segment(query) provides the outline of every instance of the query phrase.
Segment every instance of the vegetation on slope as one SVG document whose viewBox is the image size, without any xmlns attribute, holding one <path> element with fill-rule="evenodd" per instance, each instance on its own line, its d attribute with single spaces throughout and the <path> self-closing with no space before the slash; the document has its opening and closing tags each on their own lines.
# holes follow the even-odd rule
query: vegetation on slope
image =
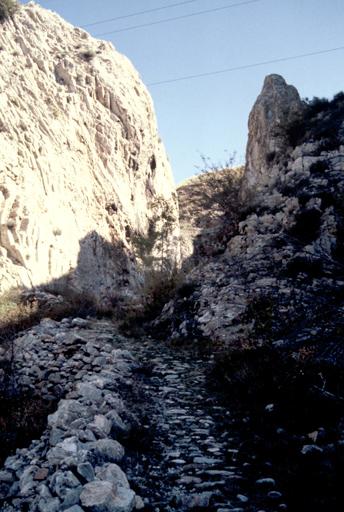
<svg viewBox="0 0 344 512">
<path fill-rule="evenodd" d="M 219 347 L 212 376 L 224 392 L 245 438 L 237 456 L 248 462 L 253 475 L 259 466 L 281 483 L 288 505 L 288 510 L 338 511 L 343 509 L 344 495 L 339 476 L 344 473 L 344 321 L 343 250 L 344 230 L 343 189 L 342 171 L 333 168 L 325 151 L 337 150 L 344 141 L 344 94 L 340 93 L 331 100 L 315 98 L 306 102 L 305 117 L 289 127 L 289 135 L 292 148 L 307 143 L 320 159 L 310 166 L 310 175 L 294 182 L 277 184 L 277 192 L 287 197 L 298 200 L 300 207 L 293 224 L 279 232 L 276 241 L 282 247 L 292 248 L 291 258 L 282 266 L 275 265 L 270 274 L 282 280 L 289 293 L 285 296 L 277 289 L 266 289 L 251 298 L 242 321 L 253 326 L 249 339 L 238 339 L 236 345 Z M 312 246 L 324 230 L 323 217 L 330 211 L 336 221 L 336 227 L 330 253 L 319 244 Z M 274 214 L 271 210 L 261 211 L 258 204 L 257 215 Z"/>
<path fill-rule="evenodd" d="M 311 100 L 305 99 L 305 113 L 303 118 L 299 119 L 289 127 L 289 136 L 291 144 L 294 147 L 305 142 L 322 141 L 321 150 L 326 151 L 336 149 L 344 140 L 343 117 L 344 119 L 344 93 L 340 92 L 334 96 L 332 100 L 315 97 Z"/>
<path fill-rule="evenodd" d="M 34 290 L 30 291 L 17 289 L 14 289 L 0 296 L 0 345 L 7 345 L 18 333 L 35 325 L 43 318 L 48 317 L 54 320 L 60 320 L 65 317 L 73 315 L 83 317 L 90 315 L 95 315 L 99 312 L 94 302 L 88 297 L 69 290 L 65 290 L 63 296 L 45 291 L 41 290 Z"/>
</svg>

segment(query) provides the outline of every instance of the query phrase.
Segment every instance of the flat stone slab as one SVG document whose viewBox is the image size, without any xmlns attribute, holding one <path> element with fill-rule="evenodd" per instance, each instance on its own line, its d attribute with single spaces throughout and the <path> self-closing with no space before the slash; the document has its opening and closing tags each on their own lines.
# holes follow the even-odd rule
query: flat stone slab
<svg viewBox="0 0 344 512">
<path fill-rule="evenodd" d="M 133 510 L 135 502 L 135 493 L 129 489 L 117 488 L 113 483 L 106 481 L 94 481 L 85 485 L 80 496 L 81 504 L 84 507 L 90 512 L 130 512 Z"/>
</svg>

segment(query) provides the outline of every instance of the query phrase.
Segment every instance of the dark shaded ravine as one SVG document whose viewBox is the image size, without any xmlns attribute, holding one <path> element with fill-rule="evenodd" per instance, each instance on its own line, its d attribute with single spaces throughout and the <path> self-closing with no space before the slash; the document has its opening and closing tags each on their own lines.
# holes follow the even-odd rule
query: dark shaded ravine
<svg viewBox="0 0 344 512">
<path fill-rule="evenodd" d="M 286 510 L 282 495 L 277 490 L 270 474 L 268 461 L 262 465 L 262 471 L 252 471 L 250 463 L 237 457 L 242 441 L 234 421 L 220 394 L 210 390 L 207 385 L 207 374 L 212 362 L 212 356 L 191 349 L 168 347 L 165 343 L 151 340 L 127 341 L 118 347 L 129 349 L 143 365 L 142 372 L 138 373 L 134 394 L 127 397 L 138 420 L 138 426 L 126 442 L 127 454 L 124 468 L 133 488 L 144 499 L 146 511 L 165 511 L 204 510 L 221 512 L 230 511 L 269 511 Z"/>
</svg>

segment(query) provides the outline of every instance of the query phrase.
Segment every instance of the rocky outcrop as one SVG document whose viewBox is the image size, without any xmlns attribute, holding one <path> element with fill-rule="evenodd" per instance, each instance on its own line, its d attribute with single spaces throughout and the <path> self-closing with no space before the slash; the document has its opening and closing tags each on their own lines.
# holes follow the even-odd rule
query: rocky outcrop
<svg viewBox="0 0 344 512">
<path fill-rule="evenodd" d="M 271 91 L 259 98 L 250 117 L 250 139 L 248 145 L 248 160 L 244 177 L 248 183 L 257 185 L 255 193 L 244 198 L 245 210 L 234 234 L 228 239 L 225 252 L 200 263 L 187 275 L 186 284 L 178 292 L 178 297 L 166 305 L 157 325 L 168 328 L 173 337 L 205 337 L 228 345 L 245 346 L 266 340 L 279 346 L 294 349 L 306 346 L 308 350 L 332 363 L 344 364 L 344 349 L 341 337 L 344 283 L 342 262 L 344 233 L 343 193 L 344 189 L 344 141 L 342 128 L 344 115 L 344 95 L 339 95 L 331 102 L 314 101 L 305 106 L 305 115 L 297 129 L 300 135 L 293 147 L 270 130 L 269 119 L 275 128 L 282 122 L 287 122 L 294 112 L 300 112 L 297 92 L 285 84 L 282 78 L 274 76 L 266 79 L 263 91 Z M 272 147 L 280 156 L 268 163 L 265 157 Z M 276 106 L 276 93 L 280 100 L 285 97 L 286 105 Z M 278 134 L 288 131 L 283 123 Z M 269 112 L 280 112 L 275 119 Z"/>
<path fill-rule="evenodd" d="M 135 233 L 146 234 L 155 201 L 163 199 L 177 216 L 177 205 L 171 173 L 165 152 L 158 135 L 152 100 L 131 63 L 107 42 L 96 40 L 83 30 L 74 27 L 55 14 L 31 2 L 20 7 L 13 20 L 8 20 L 0 26 L 1 73 L 0 78 L 0 292 L 17 285 L 32 286 L 66 277 L 69 284 L 106 302 L 116 295 L 133 298 L 142 279 L 132 255 L 132 239 Z M 178 261 L 177 220 L 171 237 L 171 258 Z"/>
<path fill-rule="evenodd" d="M 42 320 L 40 324 L 16 338 L 7 353 L 2 355 L 2 364 L 9 358 L 11 365 L 8 376 L 12 381 L 11 389 L 20 392 L 23 402 L 29 392 L 35 399 L 58 400 L 55 411 L 48 416 L 48 424 L 40 439 L 33 441 L 28 448 L 18 449 L 15 454 L 5 460 L 4 467 L 0 472 L 0 507 L 2 511 L 12 512 L 23 509 L 37 512 L 68 510 L 77 512 L 85 509 L 95 511 L 130 512 L 140 500 L 131 489 L 125 474 L 119 466 L 124 456 L 124 449 L 118 439 L 129 431 L 135 419 L 123 403 L 121 393 L 133 384 L 132 373 L 139 366 L 128 351 L 114 348 L 113 343 L 118 336 L 110 323 L 74 318 L 69 318 L 59 323 L 49 319 Z M 40 413 L 37 407 L 36 416 Z"/>
<path fill-rule="evenodd" d="M 295 87 L 286 83 L 283 77 L 273 74 L 265 78 L 263 88 L 255 103 L 249 117 L 249 131 L 246 155 L 246 165 L 242 193 L 244 197 L 248 190 L 263 184 L 270 180 L 274 172 L 278 174 L 278 169 L 273 164 L 278 162 L 281 157 L 285 158 L 286 152 L 290 145 L 288 137 L 288 129 L 290 125 L 302 117 L 304 110 L 304 105 Z"/>
</svg>

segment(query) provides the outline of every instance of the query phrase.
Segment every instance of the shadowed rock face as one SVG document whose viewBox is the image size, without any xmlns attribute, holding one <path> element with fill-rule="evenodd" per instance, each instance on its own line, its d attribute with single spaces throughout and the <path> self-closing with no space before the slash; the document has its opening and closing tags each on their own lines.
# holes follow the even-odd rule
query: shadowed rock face
<svg viewBox="0 0 344 512">
<path fill-rule="evenodd" d="M 299 349 L 310 344 L 314 353 L 328 362 L 344 365 L 344 351 L 342 333 L 343 288 L 344 214 L 343 208 L 344 176 L 343 138 L 341 124 L 344 111 L 344 98 L 340 95 L 329 102 L 315 102 L 303 105 L 295 88 L 286 84 L 282 77 L 273 75 L 266 78 L 263 89 L 254 106 L 249 121 L 250 130 L 247 153 L 247 160 L 242 189 L 243 196 L 239 202 L 240 217 L 235 230 L 227 239 L 223 254 L 207 254 L 186 276 L 187 285 L 166 305 L 156 325 L 169 329 L 172 338 L 189 338 L 202 336 L 225 345 L 238 346 L 264 339 L 289 349 Z M 198 198 L 188 186 L 182 189 L 181 213 L 192 217 L 194 225 L 198 218 L 197 204 Z M 291 146 L 288 134 L 299 125 L 306 127 L 302 136 Z M 207 236 L 207 225 L 201 225 L 202 232 L 196 232 L 193 243 L 197 253 L 198 240 Z M 181 221 L 183 236 L 184 230 L 182 214 Z M 274 152 L 270 160 L 269 153 Z"/>
<path fill-rule="evenodd" d="M 264 83 L 263 88 L 255 103 L 249 117 L 249 132 L 246 156 L 246 161 L 245 176 L 243 188 L 243 193 L 270 178 L 274 169 L 271 163 L 280 157 L 284 155 L 289 145 L 287 134 L 288 126 L 293 122 L 301 117 L 304 110 L 304 106 L 297 90 L 294 86 L 288 85 L 283 78 L 275 73 L 266 77 Z"/>
<path fill-rule="evenodd" d="M 15 285 L 34 286 L 68 274 L 77 287 L 90 291 L 98 297 L 106 295 L 111 287 L 121 292 L 117 279 L 118 275 L 130 274 L 124 286 L 124 294 L 135 295 L 135 286 L 140 280 L 133 257 L 130 261 L 132 235 L 137 232 L 145 234 L 152 211 L 152 205 L 157 198 L 163 198 L 178 216 L 173 180 L 165 152 L 158 135 L 152 101 L 138 74 L 129 61 L 115 50 L 110 43 L 94 39 L 84 31 L 71 25 L 52 12 L 31 3 L 21 7 L 13 20 L 8 20 L 1 26 L 0 39 L 1 52 L 0 95 L 0 293 Z M 115 251 L 105 249 L 112 246 L 121 246 L 128 262 L 123 270 L 123 258 L 116 257 Z M 80 243 L 82 247 L 82 259 L 88 270 L 80 282 L 80 272 L 74 272 L 80 264 Z M 173 241 L 173 252 L 178 260 L 178 242 Z"/>
</svg>

